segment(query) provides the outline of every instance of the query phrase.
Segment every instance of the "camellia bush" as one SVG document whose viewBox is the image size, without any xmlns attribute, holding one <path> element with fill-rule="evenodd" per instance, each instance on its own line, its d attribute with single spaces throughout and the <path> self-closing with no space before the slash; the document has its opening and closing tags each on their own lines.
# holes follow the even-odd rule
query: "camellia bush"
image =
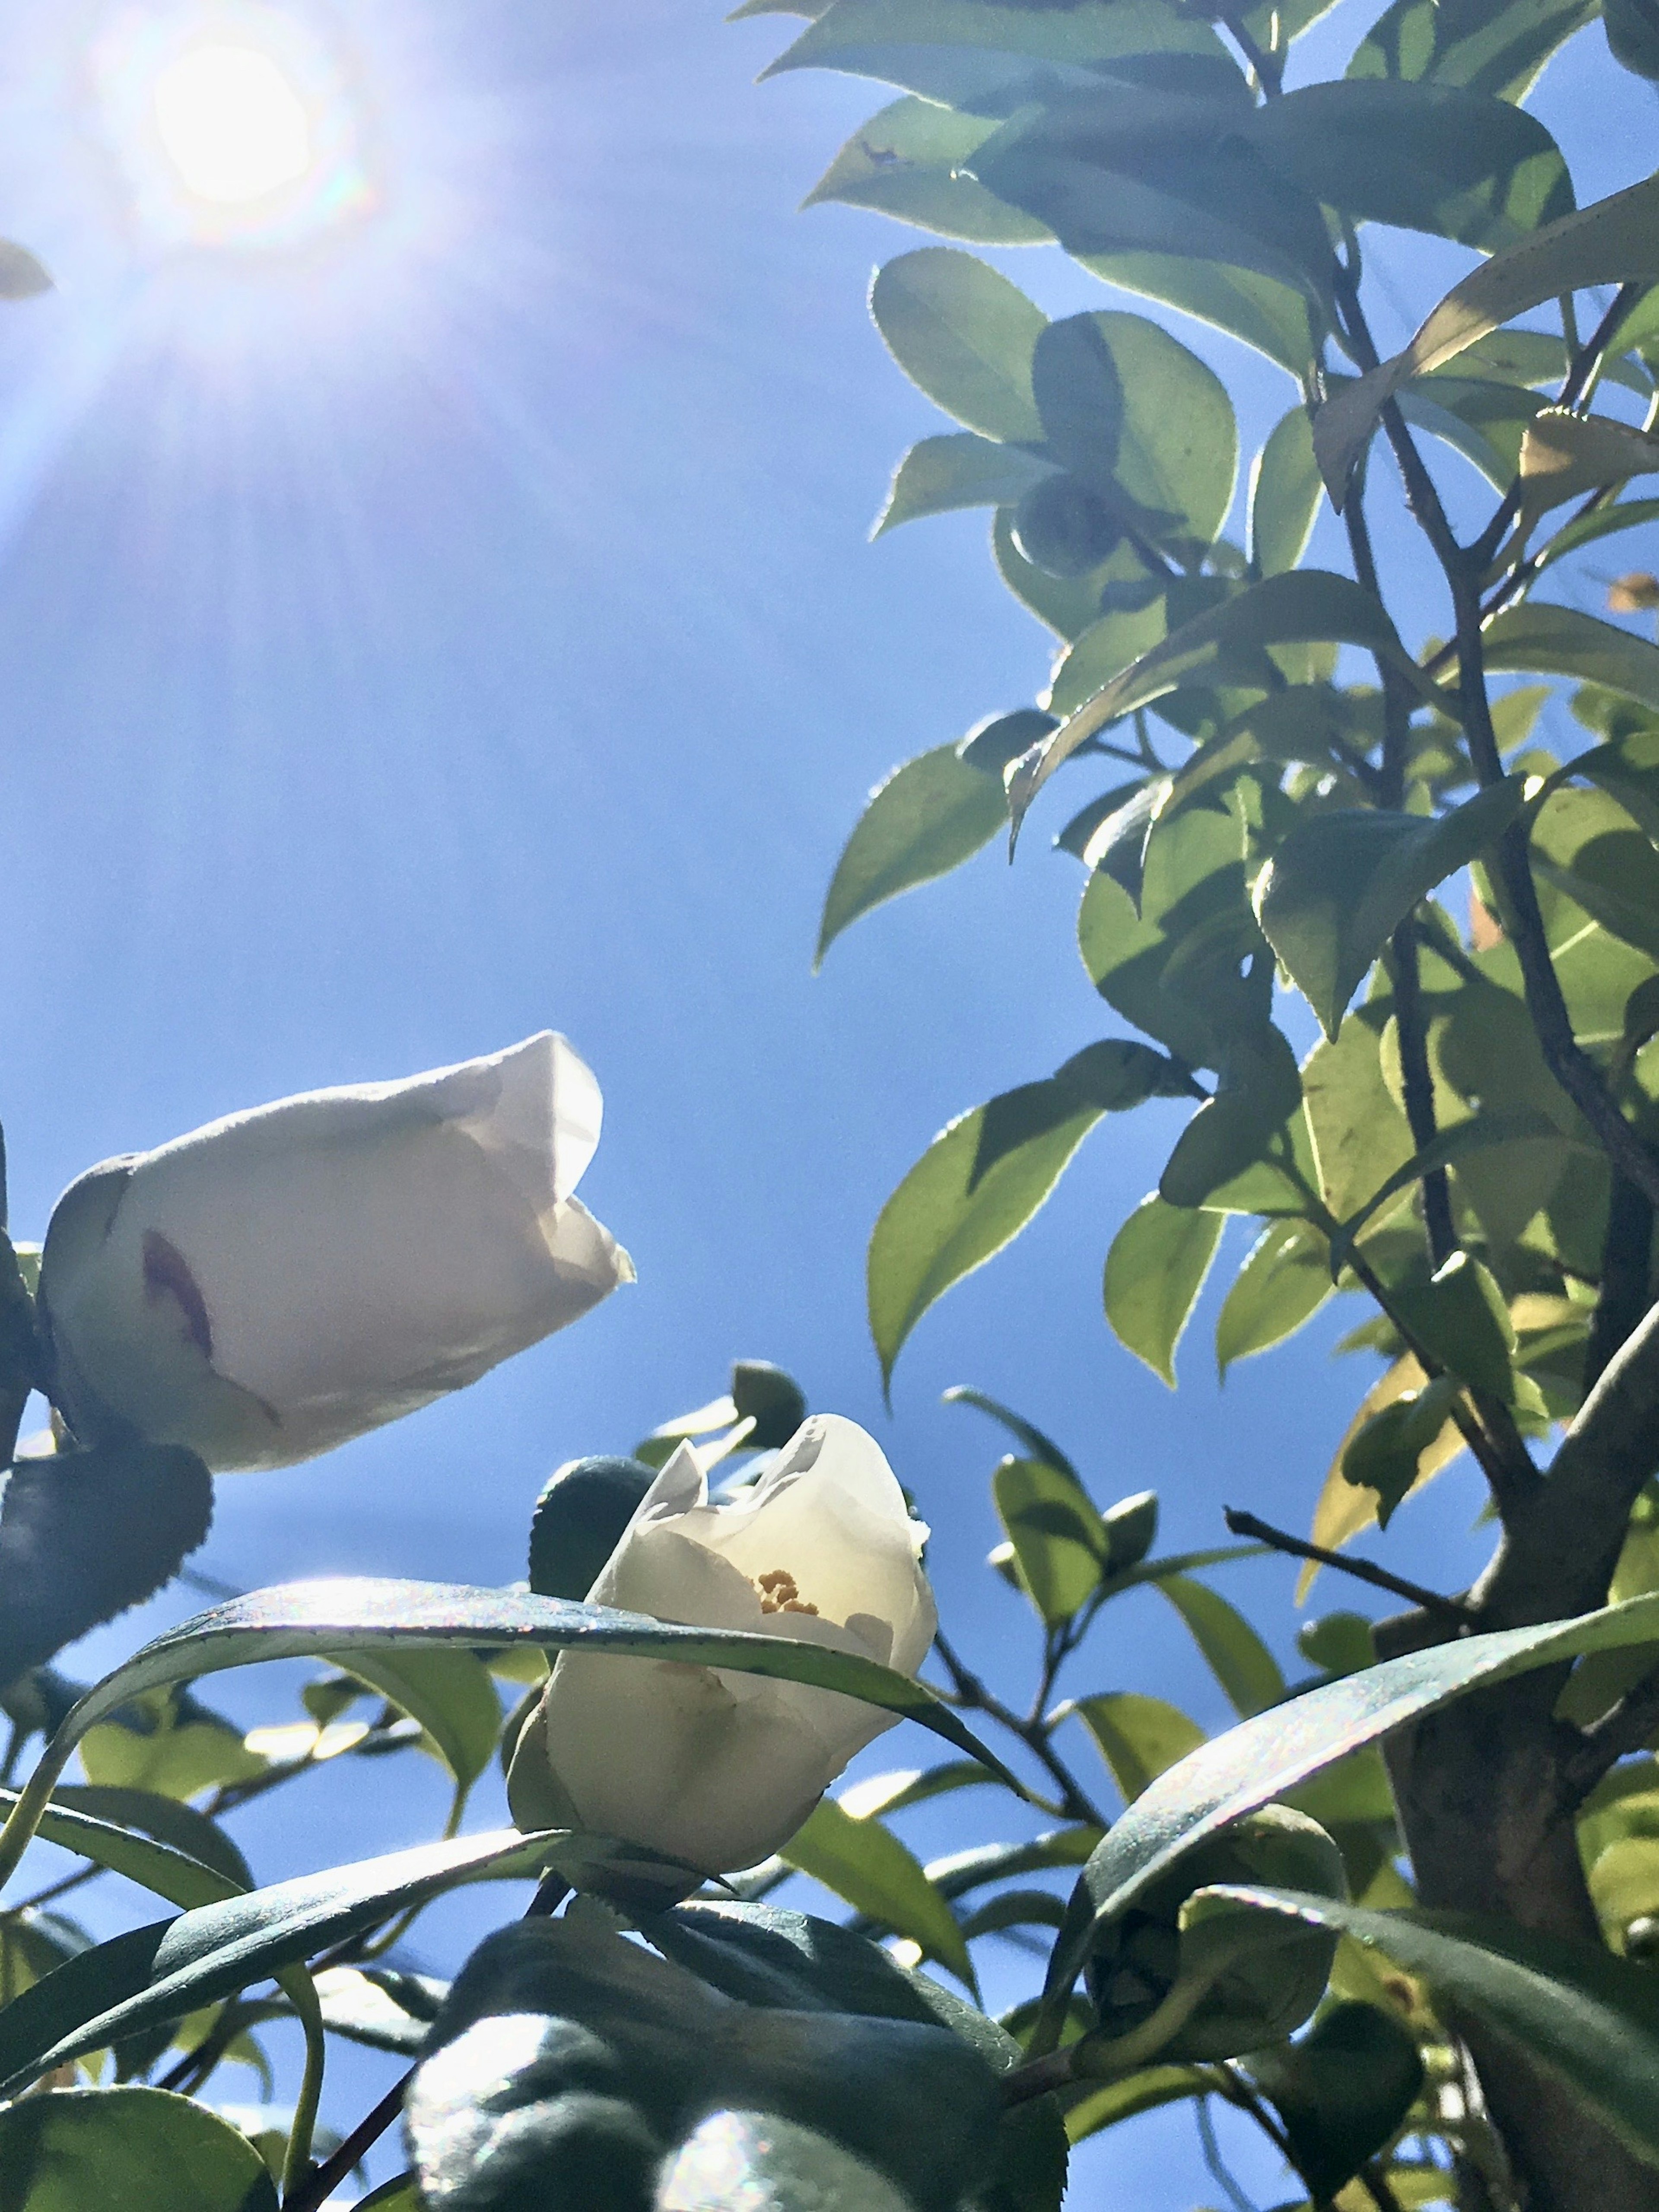
<svg viewBox="0 0 1659 2212">
<path fill-rule="evenodd" d="M 0 2204 L 9 2212 L 318 2212 L 389 2134 L 407 2168 L 361 2202 L 411 2212 L 1059 2212 L 1071 2147 L 1157 2105 L 1188 2102 L 1206 2145 L 1220 2106 L 1262 2131 L 1293 2204 L 1374 2212 L 1634 2212 L 1659 2187 L 1659 1324 L 1651 1303 L 1659 1164 L 1659 647 L 1533 591 L 1580 549 L 1659 514 L 1626 485 L 1659 465 L 1659 182 L 1580 208 L 1550 134 L 1519 104 L 1586 0 L 1394 0 L 1338 82 L 1285 84 L 1309 4 L 1215 14 L 1166 0 L 828 0 L 784 58 L 873 76 L 896 92 L 817 187 L 972 246 L 1058 245 L 1099 276 L 1231 333 L 1287 372 L 1286 412 L 1251 465 L 1243 545 L 1225 538 L 1239 460 L 1229 392 L 1160 320 L 1112 309 L 1051 320 L 963 243 L 908 251 L 879 271 L 871 307 L 895 358 L 957 423 L 904 457 L 882 521 L 984 506 L 1001 575 L 1061 641 L 1048 691 L 902 769 L 875 795 L 832 879 L 822 940 L 1073 790 L 1059 843 L 1085 870 L 1079 942 L 1115 1031 L 951 1125 L 893 1193 L 870 1245 L 870 1320 L 884 1371 L 933 1301 L 1029 1220 L 1096 1121 L 1155 1098 L 1193 1104 L 1160 1181 L 1105 1255 L 1107 1320 L 1164 1376 L 1231 1215 L 1261 1224 L 1218 1322 L 1223 1364 L 1280 1343 L 1335 1295 L 1368 1302 L 1352 1340 L 1384 1360 L 1298 1536 L 1235 1514 L 1234 1545 L 1161 1557 L 1151 1493 L 1109 1503 L 1026 1413 L 961 1391 L 1013 1444 L 992 1479 L 1006 1540 L 989 1564 L 1030 1601 L 1029 1697 L 1012 1704 L 939 1621 L 921 1522 L 878 1444 L 763 1361 L 622 1455 L 574 1461 L 542 1493 L 514 1586 L 318 1580 L 226 1598 L 84 1686 L 53 1666 L 65 1645 L 168 1583 L 206 1533 L 218 1474 L 290 1465 L 431 1401 L 580 1316 L 633 1271 L 574 1193 L 600 1137 L 599 1085 L 551 1034 L 436 1073 L 282 1101 L 88 1171 L 62 1197 L 40 1249 L 0 1239 L 0 1701 L 12 1723 L 0 1799 Z M 425 1759 L 451 1778 L 453 1814 L 432 1842 L 261 1886 L 235 1838 L 238 1809 L 325 1764 Z M 1474 1589 L 1424 1589 L 1342 1549 L 1466 1449 L 1490 1485 L 1495 1551 Z M 1380 1626 L 1338 1613 L 1304 1629 L 1297 1684 L 1206 1576 L 1263 1544 L 1364 1575 L 1410 1608 Z M 1240 1715 L 1212 1741 L 1171 1703 L 1090 1681 L 1102 1614 L 1148 1587 L 1175 1606 Z M 1366 319 L 1364 223 L 1427 231 L 1486 257 L 1385 362 Z M 410 1969 L 398 1947 L 434 1899 L 477 1882 L 518 1882 L 497 1929 L 446 1980 Z M 1408 642 L 1379 582 L 1372 515 L 1400 491 L 1443 592 L 1443 637 Z M 342 2038 L 404 2057 L 398 2085 L 337 2141 L 316 2126 L 327 2057 Z M 295 1714 L 249 1734 L 210 1704 L 216 1674 L 296 1657 L 313 1663 Z M 276 2021 L 298 2026 L 306 2057 L 290 2101 L 238 2106 L 221 2087 Z M 111 1872 L 155 1896 L 158 1914 L 98 1942 L 74 1923 L 74 1893 Z M 923 1866 L 890 1825 L 910 1808 L 969 1788 L 962 1849 Z M 1659 33 L 1645 0 L 1610 0 L 1607 64 L 1659 77 Z M 1510 674 L 1565 680 L 1584 740 L 1564 760 L 1531 742 L 1547 684 L 1495 686 Z M 938 1747 L 930 1763 L 841 1783 L 849 1760 L 900 1720 Z M 1023 2000 L 994 2019 L 979 2002 L 986 1945 L 1031 1965 Z M 466 1830 L 468 1794 L 497 1764 L 514 1825 Z M 797 1872 L 846 1901 L 836 1922 L 771 1901 Z M 1346 568 L 1303 565 L 1322 504 L 1340 515 Z M 26 1402 L 52 1404 L 50 1437 L 17 1454 Z M 0 290 L 45 281 L 27 257 L 0 258 Z"/>
</svg>

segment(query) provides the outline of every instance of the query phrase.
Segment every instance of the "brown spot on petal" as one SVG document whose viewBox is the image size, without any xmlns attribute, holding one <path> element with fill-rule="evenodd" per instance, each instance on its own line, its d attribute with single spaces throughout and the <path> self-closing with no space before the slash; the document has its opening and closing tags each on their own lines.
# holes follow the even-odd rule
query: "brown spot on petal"
<svg viewBox="0 0 1659 2212">
<path fill-rule="evenodd" d="M 144 1232 L 143 1245 L 143 1275 L 146 1300 L 151 1304 L 164 1297 L 173 1297 L 183 1316 L 189 1336 L 206 1360 L 212 1360 L 213 1346 L 210 1322 L 204 1296 L 184 1255 L 161 1233 L 151 1229 Z"/>
</svg>

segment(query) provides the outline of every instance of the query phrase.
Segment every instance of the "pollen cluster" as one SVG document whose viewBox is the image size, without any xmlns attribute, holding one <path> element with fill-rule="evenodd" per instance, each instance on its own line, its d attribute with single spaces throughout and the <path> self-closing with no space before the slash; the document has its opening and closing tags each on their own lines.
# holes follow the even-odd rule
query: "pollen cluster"
<svg viewBox="0 0 1659 2212">
<path fill-rule="evenodd" d="M 818 1607 L 801 1600 L 796 1579 L 786 1570 L 774 1570 L 756 1577 L 756 1585 L 761 1595 L 763 1614 L 787 1612 L 817 1616 Z"/>
</svg>

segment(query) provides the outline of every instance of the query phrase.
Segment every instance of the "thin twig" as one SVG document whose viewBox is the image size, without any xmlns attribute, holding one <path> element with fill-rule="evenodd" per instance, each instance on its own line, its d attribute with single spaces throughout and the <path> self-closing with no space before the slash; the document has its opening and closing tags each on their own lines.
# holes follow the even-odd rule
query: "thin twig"
<svg viewBox="0 0 1659 2212">
<path fill-rule="evenodd" d="M 1659 1729 L 1659 1670 L 1658 1667 L 1640 1680 L 1609 1711 L 1583 1731 L 1583 1747 L 1568 1756 L 1562 1774 L 1562 1792 L 1566 1809 L 1575 1811 L 1600 1780 L 1621 1759 L 1647 1747 Z"/>
<path fill-rule="evenodd" d="M 1224 1506 L 1224 1519 L 1231 1533 L 1258 1540 L 1290 1555 L 1324 1565 L 1442 1616 L 1456 1620 L 1460 1626 L 1473 1626 L 1473 1614 L 1462 1601 L 1436 1592 L 1364 1560 L 1350 1558 L 1327 1547 L 1291 1535 L 1249 1512 Z"/>
<path fill-rule="evenodd" d="M 1061 1795 L 1059 1811 L 1062 1818 L 1103 1828 L 1109 1824 L 1103 1813 L 1096 1806 L 1050 1742 L 1048 1722 L 1042 1717 L 1022 1717 L 1002 1700 L 961 1660 L 941 1630 L 936 1635 L 934 1646 L 952 1681 L 959 1706 L 981 1711 L 1012 1733 L 1039 1759 L 1059 1786 Z"/>
<path fill-rule="evenodd" d="M 406 2090 L 417 2068 L 411 2066 L 327 2159 L 313 2167 L 304 2180 L 283 2199 L 282 2212 L 317 2212 L 399 2115 Z"/>
</svg>

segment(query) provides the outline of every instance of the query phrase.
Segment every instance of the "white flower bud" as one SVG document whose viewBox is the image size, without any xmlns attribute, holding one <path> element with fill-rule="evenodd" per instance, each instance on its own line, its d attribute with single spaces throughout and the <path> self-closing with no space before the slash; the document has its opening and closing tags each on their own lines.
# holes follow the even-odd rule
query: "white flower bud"
<svg viewBox="0 0 1659 2212">
<path fill-rule="evenodd" d="M 602 1100 L 592 1073 L 562 1038 L 546 1031 L 505 1051 L 403 1080 L 309 1093 L 225 1118 L 154 1150 L 95 1166 L 64 1192 L 52 1216 L 40 1291 L 61 1404 L 83 1437 L 126 1427 L 152 1441 L 191 1446 L 215 1469 L 273 1468 L 306 1459 L 459 1388 L 582 1314 L 634 1273 L 628 1255 L 571 1194 L 599 1143 Z"/>
<path fill-rule="evenodd" d="M 900 1487 L 875 1440 L 850 1419 L 818 1414 L 808 1419 L 756 1485 L 715 1505 L 694 1449 L 684 1444 L 656 1478 L 588 1595 L 591 1601 L 684 1625 L 773 1633 L 860 1655 L 914 1676 L 930 1648 L 938 1622 L 933 1601 L 918 1560 L 928 1531 L 909 1517 Z M 643 1844 L 713 1874 L 754 1864 L 788 1838 L 856 1752 L 893 1723 L 896 1717 L 835 1692 L 732 1670 L 567 1651 L 558 1658 L 540 1710 L 521 1742 L 520 1764 L 543 1759 L 583 1829 Z"/>
</svg>

